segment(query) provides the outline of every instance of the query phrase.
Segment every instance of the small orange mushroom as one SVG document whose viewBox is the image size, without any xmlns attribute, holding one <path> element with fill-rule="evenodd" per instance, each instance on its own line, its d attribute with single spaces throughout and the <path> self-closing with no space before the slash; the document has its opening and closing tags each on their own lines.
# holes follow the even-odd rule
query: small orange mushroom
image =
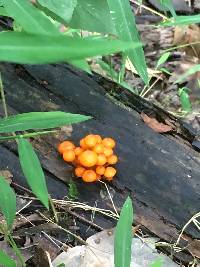
<svg viewBox="0 0 200 267">
<path fill-rule="evenodd" d="M 72 141 L 64 141 L 58 145 L 58 150 L 60 154 L 62 154 L 64 160 L 70 164 L 74 165 L 74 172 L 77 177 L 81 177 L 84 182 L 92 182 L 100 180 L 104 178 L 110 182 L 116 174 L 116 169 L 108 165 L 113 165 L 117 163 L 118 159 L 117 155 L 115 155 L 113 150 L 116 146 L 114 139 L 109 137 L 103 138 L 99 135 L 95 134 L 89 134 L 80 140 L 80 146 L 75 147 Z"/>
<path fill-rule="evenodd" d="M 104 173 L 104 175 L 107 179 L 108 180 L 113 180 L 111 179 L 115 176 L 116 172 L 116 169 L 112 167 L 107 167 Z"/>
<path fill-rule="evenodd" d="M 86 150 L 80 154 L 78 158 L 79 161 L 82 166 L 87 167 L 93 167 L 97 162 L 97 155 L 94 151 L 90 150 Z"/>
<path fill-rule="evenodd" d="M 75 148 L 75 145 L 70 141 L 64 141 L 58 145 L 58 151 L 61 155 L 62 154 L 67 150 L 71 150 Z"/>
<path fill-rule="evenodd" d="M 92 182 L 96 181 L 97 177 L 97 176 L 94 170 L 87 170 L 83 173 L 82 177 L 83 181 L 88 182 Z"/>
<path fill-rule="evenodd" d="M 75 159 L 75 152 L 72 150 L 66 150 L 65 152 L 64 150 L 63 157 L 64 161 L 71 162 L 73 162 Z"/>
</svg>

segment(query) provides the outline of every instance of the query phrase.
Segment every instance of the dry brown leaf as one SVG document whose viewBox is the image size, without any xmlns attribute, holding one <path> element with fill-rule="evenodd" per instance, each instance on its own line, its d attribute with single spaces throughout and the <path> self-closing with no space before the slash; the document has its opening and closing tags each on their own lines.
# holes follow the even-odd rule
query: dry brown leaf
<svg viewBox="0 0 200 267">
<path fill-rule="evenodd" d="M 149 117 L 149 116 L 142 112 L 141 115 L 141 117 L 145 123 L 146 124 L 152 129 L 156 132 L 158 133 L 162 133 L 169 132 L 173 130 L 172 126 L 167 125 L 163 123 L 159 122 L 154 118 Z"/>
<path fill-rule="evenodd" d="M 148 75 L 151 76 L 156 77 L 156 78 L 160 77 L 160 79 L 162 79 L 161 75 L 161 71 L 153 69 L 147 68 Z M 126 61 L 125 65 L 126 69 L 136 74 L 138 74 L 135 68 L 129 58 L 126 60 Z"/>
</svg>

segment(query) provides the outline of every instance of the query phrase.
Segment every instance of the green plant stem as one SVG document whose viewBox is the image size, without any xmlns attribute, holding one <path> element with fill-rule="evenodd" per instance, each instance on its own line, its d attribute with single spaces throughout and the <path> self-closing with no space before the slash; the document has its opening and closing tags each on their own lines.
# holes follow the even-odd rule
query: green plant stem
<svg viewBox="0 0 200 267">
<path fill-rule="evenodd" d="M 24 261 L 24 259 L 14 240 L 13 238 L 6 228 L 1 224 L 0 225 L 0 229 L 1 233 L 3 233 L 6 240 L 12 247 L 16 255 L 19 259 L 21 263 L 22 267 L 26 267 L 26 265 Z"/>
<path fill-rule="evenodd" d="M 183 48 L 186 47 L 200 44 L 199 40 L 198 42 L 194 42 L 187 44 L 180 45 L 169 48 L 170 49 L 163 50 L 163 53 L 168 52 L 175 50 L 179 48 Z"/>
<path fill-rule="evenodd" d="M 26 265 L 23 257 L 13 238 L 10 234 L 7 235 L 8 239 L 7 239 L 10 244 L 15 252 L 20 261 L 22 265 L 22 267 L 26 267 Z"/>
<path fill-rule="evenodd" d="M 52 211 L 53 212 L 56 223 L 58 223 L 58 219 L 57 212 L 55 208 L 55 206 L 51 197 L 50 195 L 49 197 L 49 201 Z"/>
<path fill-rule="evenodd" d="M 122 62 L 121 67 L 118 78 L 118 83 L 122 83 L 124 79 L 125 71 L 125 67 L 126 59 L 127 57 L 125 53 L 123 53 L 122 56 Z"/>
<path fill-rule="evenodd" d="M 5 95 L 2 81 L 1 72 L 0 74 L 0 92 L 2 100 L 4 112 L 6 118 L 8 117 L 7 104 L 6 106 Z"/>
<path fill-rule="evenodd" d="M 23 138 L 28 138 L 37 136 L 41 135 L 45 135 L 50 133 L 54 133 L 58 131 L 55 130 L 50 130 L 52 131 L 45 131 L 30 133 L 19 135 L 10 136 L 0 137 L 0 141 L 5 140 L 9 140 Z"/>
</svg>

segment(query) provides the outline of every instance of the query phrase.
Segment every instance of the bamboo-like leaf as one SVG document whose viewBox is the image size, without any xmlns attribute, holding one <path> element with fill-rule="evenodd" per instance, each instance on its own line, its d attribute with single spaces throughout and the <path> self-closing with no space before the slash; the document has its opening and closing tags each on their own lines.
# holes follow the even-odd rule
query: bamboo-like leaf
<svg viewBox="0 0 200 267">
<path fill-rule="evenodd" d="M 139 36 L 135 21 L 134 16 L 131 10 L 131 6 L 130 5 L 129 0 L 107 0 L 109 7 L 111 16 L 116 29 L 117 34 L 120 39 L 126 41 L 130 41 L 140 43 L 140 45 L 136 48 L 133 47 L 128 51 L 126 53 L 129 58 L 140 76 L 147 85 L 149 79 L 148 78 L 147 68 L 145 60 L 144 53 L 141 42 Z"/>
<path fill-rule="evenodd" d="M 125 51 L 126 49 L 130 49 L 130 47 L 137 47 L 139 44 L 129 42 L 125 42 L 118 40 L 109 40 L 103 39 L 99 40 L 82 39 L 74 37 L 60 36 L 53 36 L 28 34 L 20 32 L 0 32 L 0 61 L 12 62 L 26 64 L 33 64 L 52 63 L 64 61 L 81 59 L 94 56 L 101 55 L 105 55 L 121 51 Z"/>
<path fill-rule="evenodd" d="M 159 0 L 160 3 L 164 10 L 169 10 L 172 16 L 175 17 L 176 17 L 176 13 L 173 6 L 172 0 Z"/>
<path fill-rule="evenodd" d="M 76 67 L 80 69 L 85 71 L 86 72 L 90 74 L 92 74 L 91 70 L 89 65 L 85 59 L 80 59 L 82 60 L 78 60 L 68 61 L 69 64 L 71 64 Z"/>
<path fill-rule="evenodd" d="M 77 0 L 58 0 L 54 1 L 50 0 L 38 0 L 39 4 L 44 7 L 48 9 L 55 14 L 67 22 L 69 22 L 73 14 L 74 8 L 75 8 L 77 4 Z"/>
<path fill-rule="evenodd" d="M 166 62 L 170 55 L 170 52 L 167 52 L 163 54 L 162 55 L 159 59 L 157 63 L 156 68 L 158 68 L 158 67 Z"/>
<path fill-rule="evenodd" d="M 108 6 L 107 0 L 77 0 L 77 5 L 75 9 L 71 20 L 69 24 L 70 28 L 86 30 L 93 32 L 108 33 L 116 34 L 114 33 L 116 33 L 114 25 L 111 19 L 111 18 Z"/>
<path fill-rule="evenodd" d="M 130 266 L 131 258 L 132 233 L 133 213 L 132 200 L 128 197 L 124 204 L 116 227 L 114 239 L 114 261 L 115 267 L 128 267 Z"/>
<path fill-rule="evenodd" d="M 56 111 L 52 112 L 32 112 L 19 114 L 17 115 L 7 117 L 9 118 L 1 119 L 0 122 L 0 133 L 3 133 L 28 130 L 33 129 L 46 129 L 63 126 L 69 124 L 71 124 L 81 122 L 89 119 L 92 117 L 77 114 L 67 113 L 59 111 Z"/>
<path fill-rule="evenodd" d="M 189 89 L 185 87 L 181 88 L 180 88 L 178 92 L 179 94 L 181 105 L 183 110 L 187 112 L 191 112 L 192 108 L 191 101 L 190 103 L 190 98 L 188 93 Z"/>
<path fill-rule="evenodd" d="M 11 267 L 15 267 L 17 266 L 15 261 L 11 258 L 2 250 L 0 250 L 0 265 L 2 266 Z"/>
<path fill-rule="evenodd" d="M 15 218 L 16 210 L 16 198 L 15 194 L 13 190 L 5 179 L 4 177 L 0 176 L 0 209 L 3 214 L 4 215 L 9 229 L 12 227 L 13 222 Z"/>
<path fill-rule="evenodd" d="M 9 16 L 13 18 L 22 26 L 23 30 L 29 33 L 42 34 L 48 34 L 61 35 L 56 27 L 46 15 L 38 9 L 28 0 L 4 0 L 4 6 Z"/>
<path fill-rule="evenodd" d="M 23 172 L 30 187 L 33 192 L 43 204 L 47 209 L 49 206 L 48 196 L 48 192 L 44 175 L 40 162 L 32 146 L 27 139 L 21 138 L 20 138 L 18 142 L 18 150 L 20 162 Z"/>
<path fill-rule="evenodd" d="M 166 26 L 171 26 L 184 25 L 188 25 L 193 24 L 200 23 L 200 15 L 195 15 L 191 16 L 176 16 L 175 19 L 172 19 L 168 21 L 163 22 L 159 25 Z"/>
</svg>

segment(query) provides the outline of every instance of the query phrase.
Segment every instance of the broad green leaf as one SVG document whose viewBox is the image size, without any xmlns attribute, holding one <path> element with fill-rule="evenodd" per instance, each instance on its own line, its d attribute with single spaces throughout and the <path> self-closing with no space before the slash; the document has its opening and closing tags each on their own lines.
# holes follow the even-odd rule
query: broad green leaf
<svg viewBox="0 0 200 267">
<path fill-rule="evenodd" d="M 195 65 L 188 69 L 190 70 L 187 71 L 176 80 L 175 83 L 180 83 L 184 81 L 187 77 L 192 75 L 199 71 L 200 71 L 200 64 L 196 64 L 198 65 Z"/>
<path fill-rule="evenodd" d="M 166 26 L 171 26 L 184 25 L 188 25 L 193 24 L 200 23 L 200 15 L 195 15 L 191 16 L 176 16 L 175 19 L 172 19 L 168 21 L 163 22 L 159 25 Z"/>
<path fill-rule="evenodd" d="M 192 110 L 192 107 L 188 93 L 189 89 L 185 87 L 181 88 L 179 90 L 179 95 L 182 108 L 184 111 L 189 112 Z"/>
<path fill-rule="evenodd" d="M 55 1 L 49 0 L 38 0 L 39 4 L 44 7 L 48 9 L 55 14 L 60 17 L 67 22 L 68 22 L 71 20 L 74 9 L 75 8 L 77 4 L 77 0 L 53 0 Z"/>
<path fill-rule="evenodd" d="M 15 194 L 13 190 L 5 179 L 4 177 L 0 176 L 0 209 L 3 214 L 4 215 L 9 229 L 12 227 L 13 222 L 15 218 L 16 210 L 16 198 Z"/>
<path fill-rule="evenodd" d="M 121 51 L 125 51 L 131 47 L 136 47 L 139 45 L 130 42 L 126 42 L 118 40 L 108 40 L 104 39 L 98 40 L 94 40 L 82 39 L 74 37 L 60 36 L 49 36 L 35 35 L 23 33 L 15 32 L 2 32 L 0 35 L 0 61 L 12 62 L 24 64 L 37 64 L 52 63 L 64 61 L 81 59 L 94 56 L 101 55 L 105 55 Z"/>
<path fill-rule="evenodd" d="M 139 75 L 143 80 L 146 84 L 147 84 L 149 80 L 148 76 L 146 63 L 145 60 L 144 53 L 141 42 L 139 36 L 135 21 L 134 16 L 131 10 L 131 6 L 130 5 L 129 0 L 107 0 L 109 6 L 110 12 L 113 22 L 115 25 L 116 31 L 118 36 L 121 40 L 128 41 L 136 42 L 140 44 L 137 48 L 131 47 L 133 48 L 126 52 L 127 55 L 131 61 Z"/>
<path fill-rule="evenodd" d="M 166 62 L 170 55 L 170 52 L 167 52 L 163 54 L 162 55 L 159 59 L 157 63 L 156 68 L 158 68 L 158 67 Z"/>
<path fill-rule="evenodd" d="M 124 204 L 120 214 L 120 217 L 117 224 L 115 232 L 114 241 L 114 261 L 115 267 L 129 267 L 130 265 L 131 259 L 131 255 L 132 235 L 133 211 L 132 202 L 130 198 L 128 197 Z"/>
<path fill-rule="evenodd" d="M 0 250 L 0 264 L 1 266 L 10 267 L 15 267 L 17 266 L 15 261 L 11 258 L 2 250 Z"/>
<path fill-rule="evenodd" d="M 23 172 L 30 187 L 33 192 L 48 210 L 49 205 L 48 201 L 49 197 L 48 196 L 48 192 L 44 175 L 40 162 L 32 146 L 27 139 L 21 138 L 18 141 L 18 150 L 20 162 Z"/>
<path fill-rule="evenodd" d="M 111 19 L 111 18 L 107 2 L 106 0 L 77 0 L 77 5 L 75 9 L 71 20 L 69 24 L 70 27 L 72 28 L 86 30 L 93 32 L 106 33 L 110 33 L 114 34 L 116 33 L 114 25 Z"/>
<path fill-rule="evenodd" d="M 89 119 L 92 117 L 77 114 L 67 113 L 59 111 L 54 111 L 52 112 L 34 112 L 24 113 L 8 117 L 0 120 L 0 133 L 5 133 L 9 132 L 22 131 L 33 129 L 46 129 L 63 126 L 66 125 L 81 122 Z"/>
<path fill-rule="evenodd" d="M 151 263 L 149 267 L 162 267 L 163 260 L 161 259 L 157 259 L 157 260 L 152 263 Z"/>
<path fill-rule="evenodd" d="M 50 20 L 47 16 L 38 9 L 28 0 L 4 0 L 4 6 L 9 16 L 15 19 L 15 21 L 21 25 L 24 31 L 29 32 L 27 33 L 44 34 L 49 34 L 60 35 L 60 34 L 56 27 Z"/>
</svg>

